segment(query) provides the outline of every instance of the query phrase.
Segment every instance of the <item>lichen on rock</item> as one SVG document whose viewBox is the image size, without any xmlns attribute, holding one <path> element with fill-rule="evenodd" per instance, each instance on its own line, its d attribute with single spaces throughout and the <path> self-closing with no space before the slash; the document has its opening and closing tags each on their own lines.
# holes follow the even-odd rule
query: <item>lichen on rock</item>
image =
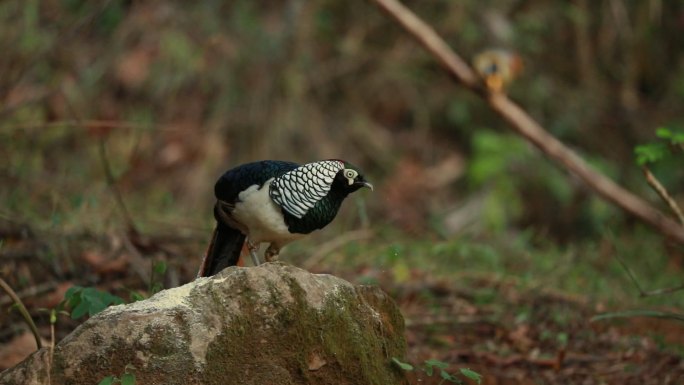
<svg viewBox="0 0 684 385">
<path fill-rule="evenodd" d="M 357 286 L 334 276 L 313 274 L 292 266 L 276 262 L 254 267 L 230 267 L 213 277 L 200 279 L 180 287 L 163 291 L 144 301 L 111 307 L 87 321 L 56 346 L 51 369 L 45 368 L 45 360 L 30 359 L 34 364 L 33 378 L 51 377 L 52 384 L 94 384 L 107 375 L 121 375 L 128 364 L 135 366 L 135 374 L 139 384 L 394 384 L 406 384 L 403 374 L 391 365 L 391 357 L 403 357 L 406 349 L 403 319 L 392 299 L 377 287 Z M 10 369 L 0 375 L 0 383 L 20 383 L 3 381 L 18 376 Z"/>
</svg>

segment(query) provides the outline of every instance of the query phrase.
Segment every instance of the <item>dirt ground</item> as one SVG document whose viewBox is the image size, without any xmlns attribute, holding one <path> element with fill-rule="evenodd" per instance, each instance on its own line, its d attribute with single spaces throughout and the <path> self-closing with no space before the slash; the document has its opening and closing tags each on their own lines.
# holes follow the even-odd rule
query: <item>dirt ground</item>
<svg viewBox="0 0 684 385">
<path fill-rule="evenodd" d="M 401 283 L 394 282 L 386 271 L 373 267 L 361 267 L 346 271 L 325 271 L 359 283 L 374 282 L 391 294 L 400 307 L 405 318 L 409 350 L 406 361 L 418 367 L 427 359 L 435 359 L 449 364 L 448 372 L 457 373 L 460 368 L 469 368 L 483 375 L 483 384 L 684 384 L 684 364 L 681 347 L 684 343 L 681 322 L 648 318 L 591 321 L 592 317 L 602 312 L 617 310 L 600 303 L 591 303 L 585 298 L 540 289 L 522 290 L 513 282 L 480 275 L 462 276 L 457 280 L 435 279 L 418 269 L 410 272 L 409 278 Z M 162 240 L 134 239 L 133 244 L 114 235 L 104 238 L 74 237 L 73 242 L 85 246 L 67 258 L 41 257 L 39 264 L 29 256 L 43 247 L 31 240 L 30 232 L 8 235 L 6 230 L 1 275 L 18 293 L 36 321 L 45 343 L 49 343 L 51 333 L 47 309 L 56 307 L 67 289 L 73 285 L 93 286 L 112 292 L 126 299 L 132 290 L 144 294 L 154 278 L 149 276 L 151 261 L 164 259 L 168 267 L 162 283 L 168 288 L 193 279 L 194 265 L 181 257 L 198 249 L 201 239 L 165 241 L 165 248 L 155 247 Z M 35 343 L 17 310 L 11 309 L 11 300 L 4 293 L 0 298 L 0 370 L 14 365 L 35 349 Z M 80 323 L 60 315 L 55 330 L 56 341 L 62 338 Z M 414 384 L 441 384 L 439 375 L 428 376 L 420 371 L 409 373 Z"/>
<path fill-rule="evenodd" d="M 414 366 L 428 359 L 436 359 L 450 364 L 449 371 L 455 373 L 461 368 L 469 368 L 483 375 L 483 384 L 684 384 L 684 362 L 676 348 L 684 344 L 681 322 L 650 318 L 591 321 L 592 317 L 607 310 L 601 304 L 591 305 L 583 298 L 538 290 L 521 292 L 512 284 L 484 278 L 472 278 L 469 288 L 446 281 L 430 282 L 430 278 L 417 275 L 414 283 L 389 288 L 400 305 L 406 322 L 410 361 Z M 423 373 L 414 377 L 417 383 L 440 384 L 441 378 L 436 375 L 429 377 Z"/>
</svg>

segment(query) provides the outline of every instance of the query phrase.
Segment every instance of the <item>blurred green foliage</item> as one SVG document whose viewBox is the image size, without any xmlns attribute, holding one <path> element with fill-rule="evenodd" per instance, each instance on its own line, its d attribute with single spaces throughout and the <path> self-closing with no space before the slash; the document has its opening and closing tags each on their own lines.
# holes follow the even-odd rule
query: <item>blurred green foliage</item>
<svg viewBox="0 0 684 385">
<path fill-rule="evenodd" d="M 71 309 L 71 319 L 78 319 L 87 315 L 91 317 L 107 308 L 108 306 L 121 304 L 125 303 L 123 299 L 110 293 L 90 287 L 73 286 L 66 291 L 63 303 L 59 306 L 65 306 Z"/>
<path fill-rule="evenodd" d="M 531 145 L 511 134 L 506 125 L 478 99 L 452 82 L 429 55 L 370 3 L 284 1 L 260 3 L 251 1 L 155 2 L 61 0 L 48 2 L 11 0 L 0 2 L 0 197 L 0 215 L 54 235 L 39 254 L 50 264 L 56 257 L 71 258 L 64 234 L 110 234 L 124 226 L 96 151 L 103 141 L 119 189 L 140 231 L 152 233 L 168 231 L 207 240 L 212 226 L 212 182 L 226 168 L 254 159 L 288 159 L 302 162 L 322 158 L 345 158 L 359 165 L 379 189 L 355 207 L 350 203 L 328 231 L 301 243 L 304 251 L 329 237 L 365 224 L 390 232 L 399 227 L 417 241 L 399 244 L 395 251 L 378 253 L 378 263 L 398 264 L 394 273 L 408 279 L 410 266 L 449 256 L 474 268 L 508 269 L 519 261 L 530 270 L 514 269 L 521 277 L 542 273 L 570 254 L 593 265 L 597 247 L 611 228 L 626 245 L 644 235 L 632 220 L 589 193 L 580 183 L 543 157 Z M 655 127 L 671 127 L 674 134 L 659 143 L 679 138 L 673 129 L 683 125 L 681 107 L 684 96 L 684 5 L 680 2 L 620 2 L 619 13 L 605 2 L 439 0 L 428 2 L 404 2 L 428 22 L 466 59 L 491 46 L 513 49 L 524 59 L 524 73 L 506 92 L 555 135 L 620 183 L 658 203 L 633 162 L 634 147 L 652 140 Z M 665 159 L 652 167 L 666 186 L 680 202 L 684 191 L 684 172 L 680 159 Z M 450 228 L 444 219 L 458 215 L 458 208 L 482 199 L 477 212 L 465 226 Z M 534 247 L 541 251 L 537 271 L 522 249 Z M 677 258 L 677 249 L 666 249 L 649 237 L 643 242 Z M 581 283 L 596 275 L 577 270 L 569 276 Z M 643 157 L 657 159 L 655 150 L 646 148 Z M 498 238 L 496 248 L 477 239 Z M 452 156 L 448 174 L 439 166 Z M 355 253 L 366 253 L 365 247 L 351 245 Z"/>
<path fill-rule="evenodd" d="M 648 143 L 635 147 L 636 163 L 642 166 L 647 164 L 662 161 L 671 156 L 676 148 L 680 152 L 684 152 L 684 132 L 676 131 L 666 127 L 662 127 L 656 130 L 656 136 L 662 141 Z"/>
<path fill-rule="evenodd" d="M 536 168 L 546 161 L 503 130 L 504 125 L 479 101 L 446 81 L 430 57 L 369 3 L 355 7 L 332 1 L 310 3 L 294 0 L 266 6 L 249 1 L 147 4 L 125 1 L 91 1 L 69 0 L 46 3 L 33 0 L 25 2 L 9 1 L 0 5 L 0 43 L 6 50 L 0 63 L 2 96 L 6 109 L 0 121 L 4 157 L 25 156 L 32 160 L 4 159 L 8 176 L 21 178 L 16 193 L 30 200 L 46 201 L 44 192 L 28 187 L 27 179 L 54 180 L 64 195 L 72 195 L 61 175 L 72 175 L 76 186 L 101 179 L 96 161 L 71 165 L 71 159 L 91 156 L 87 149 L 99 135 L 105 135 L 126 192 L 148 203 L 134 207 L 148 213 L 163 211 L 171 206 L 190 207 L 183 217 L 207 208 L 200 196 L 210 196 L 211 178 L 230 165 L 257 158 L 288 158 L 302 161 L 330 157 L 348 157 L 378 177 L 391 175 L 404 157 L 418 155 L 419 166 L 428 167 L 453 151 L 467 158 L 468 194 L 491 188 L 485 219 L 496 230 L 520 223 L 540 200 L 531 201 L 519 189 L 528 182 L 514 174 L 532 166 L 547 181 L 552 205 L 571 206 L 577 187 L 570 185 L 552 167 Z M 649 135 L 654 123 L 682 121 L 675 107 L 681 102 L 683 71 L 677 54 L 684 45 L 676 19 L 683 12 L 681 4 L 662 2 L 658 8 L 625 2 L 623 19 L 601 3 L 530 2 L 484 2 L 471 1 L 406 2 L 437 29 L 465 58 L 494 45 L 518 50 L 527 70 L 509 91 L 550 130 L 588 156 L 614 162 L 621 180 L 641 189 L 637 175 L 624 160 L 631 155 L 631 149 Z M 95 132 L 78 127 L 83 120 L 102 120 L 135 124 Z M 41 141 L 17 148 L 18 136 L 41 137 Z M 103 203 L 107 198 L 89 190 L 87 194 Z M 672 191 L 680 191 L 681 180 L 672 179 Z M 43 162 L 48 155 L 53 170 L 47 172 Z M 23 212 L 27 202 L 8 205 Z M 591 204 L 585 196 L 582 211 L 591 211 Z M 510 161 L 518 166 L 512 171 L 500 163 Z M 79 211 L 74 205 L 64 205 L 59 210 Z M 188 172 L 198 178 L 187 182 Z"/>
<path fill-rule="evenodd" d="M 429 359 L 424 362 L 422 366 L 416 367 L 400 360 L 395 357 L 392 357 L 392 363 L 404 371 L 413 371 L 415 370 L 424 372 L 428 377 L 432 377 L 438 371 L 441 380 L 440 384 L 446 381 L 450 383 L 461 384 L 465 384 L 462 378 L 457 375 L 449 373 L 448 369 L 449 365 L 448 363 L 434 359 Z M 459 372 L 462 377 L 471 380 L 477 384 L 480 384 L 482 380 L 482 375 L 468 368 L 459 368 Z"/>
<path fill-rule="evenodd" d="M 131 364 L 127 364 L 124 369 L 124 373 L 119 377 L 113 375 L 107 376 L 100 381 L 97 385 L 113 385 L 117 384 L 124 385 L 136 385 L 136 377 L 134 372 L 136 368 Z"/>
<path fill-rule="evenodd" d="M 639 298 L 639 292 L 613 255 L 618 255 L 635 273 L 642 288 L 646 291 L 681 286 L 681 272 L 672 266 L 669 246 L 663 245 L 659 236 L 640 226 L 627 237 L 620 234 L 607 234 L 605 238 L 595 242 L 587 241 L 562 247 L 531 232 L 519 233 L 514 238 L 494 235 L 469 234 L 447 240 L 423 239 L 402 239 L 393 231 L 386 231 L 359 253 L 353 245 L 346 247 L 340 255 L 333 255 L 321 262 L 330 272 L 360 265 L 380 266 L 394 279 L 408 267 L 408 275 L 418 269 L 433 281 L 445 280 L 459 284 L 472 296 L 473 302 L 483 306 L 497 302 L 501 292 L 491 286 L 511 285 L 521 293 L 559 292 L 575 294 L 601 306 L 625 308 L 631 306 L 667 306 L 675 308 L 684 308 L 684 297 L 677 294 Z M 550 315 L 559 326 L 566 322 L 567 309 L 557 309 Z M 361 276 L 359 281 L 377 284 L 376 278 Z M 530 309 L 527 314 L 521 309 L 521 321 L 528 318 Z"/>
<path fill-rule="evenodd" d="M 480 187 L 487 184 L 491 185 L 491 191 L 484 205 L 483 217 L 492 228 L 502 230 L 507 227 L 509 219 L 518 217 L 522 209 L 522 197 L 519 183 L 522 179 L 515 174 L 517 164 L 518 171 L 524 163 L 524 159 L 531 155 L 527 144 L 519 138 L 509 134 L 500 135 L 490 131 L 480 130 L 473 135 L 472 149 L 473 153 L 467 174 L 474 187 Z"/>
</svg>

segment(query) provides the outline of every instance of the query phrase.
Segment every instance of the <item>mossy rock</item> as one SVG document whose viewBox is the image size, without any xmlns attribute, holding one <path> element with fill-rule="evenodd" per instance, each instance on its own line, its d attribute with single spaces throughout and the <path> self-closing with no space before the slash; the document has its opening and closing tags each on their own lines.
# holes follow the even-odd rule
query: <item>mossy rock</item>
<svg viewBox="0 0 684 385">
<path fill-rule="evenodd" d="M 270 263 L 255 267 L 231 267 L 210 278 L 202 278 L 181 287 L 163 291 L 145 301 L 111 307 L 84 323 L 58 345 L 51 365 L 44 359 L 30 358 L 15 368 L 23 368 L 19 373 L 10 369 L 0 375 L 0 384 L 25 384 L 30 375 L 34 384 L 43 384 L 49 370 L 52 384 L 95 384 L 108 375 L 120 376 L 128 365 L 134 365 L 137 384 L 334 384 L 338 385 L 407 384 L 404 374 L 391 364 L 391 357 L 403 358 L 406 349 L 403 318 L 391 298 L 377 287 L 357 286 L 334 276 L 313 274 L 283 263 Z"/>
</svg>

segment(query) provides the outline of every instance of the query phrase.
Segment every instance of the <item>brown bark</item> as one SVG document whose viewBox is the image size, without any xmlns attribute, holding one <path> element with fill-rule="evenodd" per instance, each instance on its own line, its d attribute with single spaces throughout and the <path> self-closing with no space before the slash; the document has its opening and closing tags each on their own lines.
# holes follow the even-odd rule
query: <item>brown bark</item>
<svg viewBox="0 0 684 385">
<path fill-rule="evenodd" d="M 502 93 L 490 92 L 481 85 L 481 81 L 465 61 L 461 59 L 431 27 L 420 19 L 410 10 L 395 0 L 372 0 L 396 21 L 442 64 L 448 72 L 467 88 L 481 96 L 497 114 L 501 116 L 516 132 L 532 143 L 548 156 L 564 168 L 578 177 L 590 188 L 605 200 L 614 204 L 679 243 L 684 244 L 684 228 L 639 197 L 617 184 L 609 178 L 593 168 L 574 152 L 549 133 L 518 105 Z"/>
</svg>

